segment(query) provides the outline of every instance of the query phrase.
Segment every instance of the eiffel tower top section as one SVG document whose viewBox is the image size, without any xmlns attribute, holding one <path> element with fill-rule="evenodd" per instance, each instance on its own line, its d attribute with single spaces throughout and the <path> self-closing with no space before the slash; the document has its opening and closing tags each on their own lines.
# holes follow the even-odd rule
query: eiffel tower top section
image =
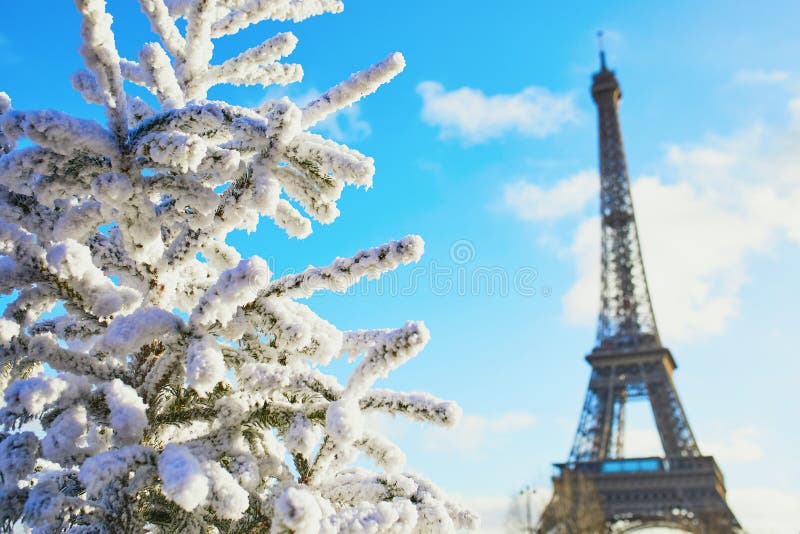
<svg viewBox="0 0 800 534">
<path fill-rule="evenodd" d="M 636 224 L 620 124 L 617 111 L 621 95 L 620 86 L 613 71 L 607 69 L 604 52 L 601 47 L 600 58 L 601 68 L 593 77 L 591 92 L 598 110 L 601 196 L 600 208 L 602 232 L 601 285 L 601 302 L 595 351 L 641 350 L 661 346 L 646 279 Z"/>
</svg>

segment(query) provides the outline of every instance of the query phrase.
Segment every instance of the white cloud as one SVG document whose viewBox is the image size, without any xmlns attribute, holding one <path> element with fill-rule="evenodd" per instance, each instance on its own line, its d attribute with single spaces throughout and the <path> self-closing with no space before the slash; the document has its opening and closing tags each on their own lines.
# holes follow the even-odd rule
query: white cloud
<svg viewBox="0 0 800 534">
<path fill-rule="evenodd" d="M 738 294 L 745 279 L 744 260 L 748 254 L 761 248 L 769 236 L 772 227 L 754 224 L 752 218 L 739 207 L 735 207 L 698 191 L 688 183 L 666 184 L 654 177 L 642 177 L 633 186 L 634 202 L 651 293 L 662 336 L 667 340 L 683 340 L 721 332 L 727 323 L 738 311 Z M 599 220 L 594 217 L 591 223 L 582 225 L 572 246 L 580 277 L 565 298 L 567 318 L 576 323 L 592 324 L 596 317 L 599 291 Z"/>
<path fill-rule="evenodd" d="M 576 273 L 576 280 L 562 298 L 565 319 L 570 323 L 584 325 L 593 325 L 598 313 L 600 289 L 599 285 L 601 252 L 599 235 L 600 229 L 600 220 L 597 215 L 581 222 L 574 235 L 570 250 Z"/>
<path fill-rule="evenodd" d="M 535 417 L 525 412 L 508 412 L 493 418 L 472 414 L 466 414 L 456 426 L 451 428 L 428 427 L 423 435 L 423 446 L 427 449 L 433 451 L 456 451 L 473 454 L 480 452 L 485 446 L 500 434 L 511 434 L 529 428 L 535 424 Z"/>
<path fill-rule="evenodd" d="M 509 497 L 498 496 L 478 497 L 466 497 L 458 495 L 449 495 L 452 499 L 478 515 L 480 518 L 480 527 L 479 531 L 483 534 L 506 534 L 505 524 L 506 516 L 512 501 Z"/>
<path fill-rule="evenodd" d="M 753 488 L 730 489 L 727 496 L 728 502 L 742 525 L 749 534 L 795 534 L 798 529 L 798 503 L 800 503 L 800 492 L 761 487 L 751 487 Z"/>
<path fill-rule="evenodd" d="M 749 85 L 773 85 L 785 82 L 789 77 L 789 72 L 782 70 L 742 70 L 734 73 L 734 81 L 740 84 Z"/>
<path fill-rule="evenodd" d="M 641 177 L 633 183 L 632 190 L 649 285 L 662 338 L 667 342 L 680 341 L 721 333 L 739 310 L 741 289 L 748 280 L 748 261 L 753 256 L 771 250 L 780 242 L 800 243 L 800 134 L 800 98 L 788 102 L 789 124 L 782 126 L 757 125 L 729 136 L 713 136 L 694 146 L 672 146 L 667 149 L 665 170 L 671 181 L 656 177 Z M 596 321 L 599 291 L 599 219 L 593 216 L 581 222 L 569 247 L 576 271 L 576 280 L 563 299 L 565 317 L 570 323 L 592 325 Z M 534 204 L 556 203 L 555 196 L 544 192 Z M 550 191 L 568 190 L 575 176 L 553 187 Z M 517 217 L 535 219 L 528 213 L 517 210 Z M 553 211 L 568 212 L 565 207 Z"/>
<path fill-rule="evenodd" d="M 513 132 L 525 136 L 541 138 L 559 131 L 564 124 L 577 121 L 578 113 L 572 94 L 555 94 L 544 88 L 532 86 L 514 94 L 485 95 L 481 90 L 465 87 L 448 92 L 440 83 L 433 81 L 424 81 L 417 86 L 417 91 L 423 98 L 422 118 L 428 124 L 439 127 L 441 139 L 456 138 L 468 144 L 482 143 Z"/>
<path fill-rule="evenodd" d="M 634 427 L 625 429 L 624 456 L 633 458 L 638 457 L 665 456 L 659 435 L 654 425 L 653 427 Z"/>
<path fill-rule="evenodd" d="M 526 181 L 517 181 L 505 185 L 503 193 L 504 204 L 521 220 L 532 221 L 555 219 L 581 212 L 591 199 L 596 198 L 599 188 L 599 179 L 596 171 L 586 170 L 560 181 L 550 189 L 546 189 Z"/>
<path fill-rule="evenodd" d="M 764 456 L 764 452 L 758 441 L 758 437 L 761 433 L 753 426 L 744 426 L 734 430 L 726 439 L 720 440 L 714 440 L 701 443 L 701 450 L 706 454 L 713 455 L 720 464 L 752 462 L 762 459 Z"/>
<path fill-rule="evenodd" d="M 717 462 L 724 465 L 739 463 L 753 462 L 763 458 L 764 452 L 758 440 L 760 433 L 754 426 L 743 426 L 734 429 L 728 434 L 709 441 L 703 441 L 699 443 L 700 450 L 704 453 L 715 457 Z M 624 453 L 628 457 L 664 456 L 663 450 L 657 430 L 654 425 L 646 427 L 630 427 L 625 429 L 625 440 Z"/>
<path fill-rule="evenodd" d="M 313 127 L 314 131 L 333 139 L 342 142 L 350 142 L 363 139 L 369 136 L 372 132 L 370 124 L 361 116 L 361 109 L 358 104 L 354 104 L 328 117 Z"/>
<path fill-rule="evenodd" d="M 512 436 L 516 433 L 532 427 L 536 422 L 536 418 L 528 412 L 504 412 L 492 418 L 475 414 L 465 414 L 455 427 L 450 428 L 418 423 L 404 418 L 396 418 L 377 413 L 368 414 L 364 421 L 367 427 L 397 442 L 413 441 L 421 444 L 424 449 L 431 452 L 454 452 L 474 456 L 480 454 L 497 445 L 497 439 L 506 436 Z"/>
<path fill-rule="evenodd" d="M 527 513 L 525 497 L 517 494 L 506 496 L 488 496 L 468 497 L 457 494 L 450 494 L 451 498 L 479 515 L 481 519 L 479 533 L 484 534 L 507 534 L 511 532 L 525 532 L 519 527 L 524 527 L 527 522 L 525 515 Z M 552 489 L 548 488 L 535 488 L 530 494 L 531 516 L 534 523 L 550 500 Z"/>
</svg>

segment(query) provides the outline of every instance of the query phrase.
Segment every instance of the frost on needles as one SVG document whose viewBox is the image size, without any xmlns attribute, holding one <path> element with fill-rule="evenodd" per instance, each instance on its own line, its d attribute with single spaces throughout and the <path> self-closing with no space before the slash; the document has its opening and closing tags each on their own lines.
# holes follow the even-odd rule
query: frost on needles
<svg viewBox="0 0 800 534">
<path fill-rule="evenodd" d="M 0 288 L 8 300 L 0 320 L 0 425 L 0 530 L 9 531 L 20 521 L 37 533 L 202 532 L 447 532 L 476 526 L 477 520 L 420 475 L 404 472 L 404 454 L 394 443 L 363 426 L 364 413 L 378 411 L 451 426 L 461 413 L 456 404 L 421 393 L 373 389 L 374 382 L 419 353 L 430 337 L 422 322 L 409 322 L 395 329 L 342 332 L 300 301 L 321 290 L 337 291 L 421 258 L 423 239 L 410 236 L 278 279 L 260 257 L 244 258 L 224 241 L 229 231 L 252 228 L 266 216 L 293 238 L 307 237 L 313 220 L 328 224 L 338 217 L 337 201 L 346 185 L 370 187 L 375 170 L 372 158 L 307 131 L 320 121 L 377 89 L 405 67 L 399 52 L 342 82 L 301 109 L 286 97 L 249 108 L 206 99 L 207 90 L 218 84 L 287 84 L 301 79 L 302 67 L 281 61 L 298 43 L 292 33 L 280 33 L 220 64 L 211 64 L 214 41 L 263 20 L 295 21 L 344 9 L 338 0 L 139 0 L 159 42 L 144 43 L 136 58 L 119 57 L 104 0 L 78 0 L 86 70 L 75 73 L 72 83 L 88 102 L 104 106 L 107 126 L 52 110 L 15 110 L 5 92 L 0 95 Z M 359 361 L 345 385 L 321 369 L 343 355 Z M 147 101 L 125 93 L 130 83 L 143 86 L 154 96 Z M 358 457 L 368 457 L 379 467 L 375 472 L 355 465 Z"/>
</svg>

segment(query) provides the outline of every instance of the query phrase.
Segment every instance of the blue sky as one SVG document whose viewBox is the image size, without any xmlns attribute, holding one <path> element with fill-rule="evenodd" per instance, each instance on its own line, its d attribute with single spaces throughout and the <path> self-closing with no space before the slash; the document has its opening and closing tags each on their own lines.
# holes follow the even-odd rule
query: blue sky
<svg viewBox="0 0 800 534">
<path fill-rule="evenodd" d="M 796 271 L 800 260 L 800 33 L 800 4 L 788 1 L 746 2 L 469 2 L 450 0 L 396 3 L 349 0 L 343 14 L 318 17 L 299 24 L 261 24 L 216 44 L 215 59 L 224 59 L 280 31 L 291 30 L 301 40 L 290 60 L 304 65 L 305 81 L 290 88 L 216 88 L 210 96 L 249 106 L 279 94 L 306 99 L 398 49 L 409 64 L 397 80 L 321 127 L 321 132 L 376 158 L 377 172 L 372 190 L 345 190 L 339 219 L 302 241 L 291 240 L 265 220 L 256 233 L 230 239 L 245 253 L 269 258 L 275 271 L 299 269 L 415 232 L 426 238 L 426 254 L 419 266 L 402 268 L 391 280 L 366 284 L 350 294 L 314 297 L 313 309 L 343 329 L 397 326 L 409 319 L 425 320 L 433 339 L 422 355 L 393 374 L 385 383 L 394 388 L 422 390 L 459 401 L 466 413 L 463 425 L 449 434 L 396 421 L 377 422 L 406 449 L 411 465 L 487 513 L 486 532 L 492 532 L 513 493 L 525 484 L 547 488 L 551 462 L 565 460 L 577 422 L 590 369 L 582 358 L 592 347 L 597 304 L 596 123 L 588 88 L 597 60 L 594 32 L 604 28 L 610 66 L 616 70 L 624 93 L 621 116 L 645 261 L 662 338 L 680 364 L 675 379 L 702 451 L 716 455 L 724 472 L 733 509 L 752 532 L 796 532 L 800 522 L 789 512 L 800 503 L 796 388 L 800 377 Z M 78 17 L 71 3 L 39 0 L 6 5 L 0 28 L 0 85 L 18 109 L 55 108 L 102 120 L 101 109 L 84 104 L 70 86 L 69 75 L 80 66 Z M 131 58 L 151 35 L 135 1 L 109 1 L 120 52 Z M 654 437 L 646 410 L 633 409 L 630 447 L 647 453 Z M 505 294 L 498 282 L 510 281 Z"/>
</svg>

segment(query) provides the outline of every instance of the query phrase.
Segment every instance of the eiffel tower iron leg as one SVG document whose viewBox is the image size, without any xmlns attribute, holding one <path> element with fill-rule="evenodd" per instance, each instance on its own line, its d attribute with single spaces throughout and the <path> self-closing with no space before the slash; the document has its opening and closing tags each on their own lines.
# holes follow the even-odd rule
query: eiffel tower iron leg
<svg viewBox="0 0 800 534">
<path fill-rule="evenodd" d="M 669 457 L 692 456 L 699 456 L 700 452 L 679 399 L 671 378 L 664 367 L 660 366 L 649 375 L 647 385 L 648 393 L 657 427 L 664 449 L 665 454 Z"/>
<path fill-rule="evenodd" d="M 612 455 L 615 458 L 622 458 L 624 454 L 625 414 L 625 408 L 627 397 L 627 390 L 623 388 L 616 397 L 615 408 L 615 423 L 616 433 L 614 445 L 614 449 Z"/>
<path fill-rule="evenodd" d="M 615 396 L 615 388 L 612 386 L 608 386 L 605 398 L 605 403 L 603 410 L 602 423 L 600 437 L 599 459 L 602 460 L 606 459 L 609 455 L 609 446 L 611 439 L 611 431 L 613 420 L 613 411 Z"/>
</svg>

